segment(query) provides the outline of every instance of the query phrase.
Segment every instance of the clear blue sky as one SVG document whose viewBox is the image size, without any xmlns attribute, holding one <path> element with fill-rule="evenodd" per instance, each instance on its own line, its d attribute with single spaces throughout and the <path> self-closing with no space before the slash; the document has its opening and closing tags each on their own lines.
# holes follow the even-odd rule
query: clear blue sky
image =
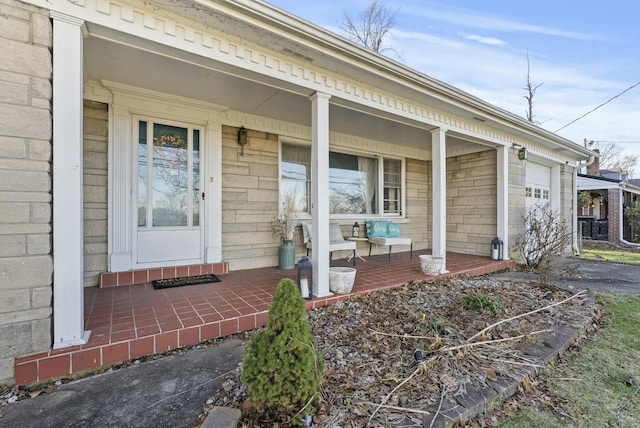
<svg viewBox="0 0 640 428">
<path fill-rule="evenodd" d="M 528 52 L 531 65 L 531 79 L 533 84 L 542 84 L 535 95 L 534 115 L 544 128 L 554 132 L 640 81 L 640 2 L 636 0 L 583 1 L 571 0 L 504 1 L 500 0 L 451 0 L 447 1 L 385 0 L 387 8 L 398 11 L 394 29 L 387 42 L 400 56 L 387 52 L 388 56 L 430 76 L 457 87 L 497 106 L 524 117 L 526 108 L 525 91 Z M 556 133 L 580 144 L 585 139 L 599 141 L 615 141 L 627 151 L 640 154 L 640 84 L 604 106 Z M 308 21 L 342 35 L 339 25 L 344 19 L 344 12 L 355 18 L 370 4 L 370 0 L 341 1 L 331 0 L 267 0 L 272 4 Z"/>
</svg>

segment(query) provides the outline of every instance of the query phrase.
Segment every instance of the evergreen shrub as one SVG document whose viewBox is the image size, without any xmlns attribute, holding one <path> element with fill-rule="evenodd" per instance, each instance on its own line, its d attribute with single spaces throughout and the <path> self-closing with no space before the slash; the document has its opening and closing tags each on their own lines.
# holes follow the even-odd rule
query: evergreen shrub
<svg viewBox="0 0 640 428">
<path fill-rule="evenodd" d="M 274 415 L 289 415 L 291 425 L 302 425 L 305 415 L 313 415 L 319 409 L 319 392 L 324 364 L 322 357 L 315 349 L 315 341 L 306 317 L 305 302 L 300 293 L 295 282 L 290 279 L 283 279 L 278 285 L 269 314 L 269 318 L 266 329 L 253 336 L 248 345 L 248 352 L 243 362 L 242 382 L 246 385 L 249 399 L 258 412 Z"/>
</svg>

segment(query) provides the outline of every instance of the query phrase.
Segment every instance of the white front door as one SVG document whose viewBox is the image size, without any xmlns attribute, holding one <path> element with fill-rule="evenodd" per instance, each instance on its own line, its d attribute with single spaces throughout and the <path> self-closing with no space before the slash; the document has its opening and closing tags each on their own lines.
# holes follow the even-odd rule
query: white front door
<svg viewBox="0 0 640 428">
<path fill-rule="evenodd" d="M 204 206 L 201 202 L 204 196 L 201 190 L 201 145 L 203 138 L 202 129 L 188 125 L 141 118 L 136 118 L 135 125 L 134 145 L 136 152 L 134 156 L 137 181 L 134 185 L 135 205 L 134 219 L 138 219 L 134 234 L 134 267 L 157 267 L 201 263 L 203 259 L 202 219 Z"/>
</svg>

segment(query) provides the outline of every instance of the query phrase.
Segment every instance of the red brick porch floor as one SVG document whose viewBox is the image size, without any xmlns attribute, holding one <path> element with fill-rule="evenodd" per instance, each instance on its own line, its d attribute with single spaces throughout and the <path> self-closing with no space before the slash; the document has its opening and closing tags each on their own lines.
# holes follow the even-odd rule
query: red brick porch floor
<svg viewBox="0 0 640 428">
<path fill-rule="evenodd" d="M 230 272 L 219 276 L 222 281 L 218 283 L 195 285 L 158 290 L 154 290 L 150 283 L 104 288 L 93 287 L 85 289 L 85 328 L 92 331 L 88 344 L 55 350 L 17 359 L 15 367 L 16 383 L 22 385 L 45 381 L 189 345 L 257 328 L 266 324 L 270 305 L 278 283 L 283 278 L 297 279 L 297 269 L 283 270 L 274 267 Z M 403 285 L 416 280 L 432 280 L 446 276 L 479 275 L 506 269 L 514 265 L 514 261 L 493 261 L 485 257 L 448 253 L 446 263 L 449 274 L 436 277 L 421 274 L 419 254 L 431 254 L 427 251 L 415 251 L 411 260 L 409 252 L 394 253 L 389 262 L 386 255 L 376 255 L 366 258 L 365 262 L 358 260 L 356 279 L 351 293 L 311 299 L 307 303 L 307 309 L 324 306 L 348 299 L 352 296 Z M 331 266 L 353 266 L 342 259 L 334 259 Z"/>
</svg>

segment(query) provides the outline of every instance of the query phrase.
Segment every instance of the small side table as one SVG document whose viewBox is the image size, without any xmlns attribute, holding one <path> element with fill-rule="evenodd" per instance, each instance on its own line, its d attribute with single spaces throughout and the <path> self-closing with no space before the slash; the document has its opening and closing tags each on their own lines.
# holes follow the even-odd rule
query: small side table
<svg viewBox="0 0 640 428">
<path fill-rule="evenodd" d="M 364 237 L 351 237 L 351 236 L 346 238 L 346 240 L 351 241 L 368 241 L 368 238 Z M 356 247 L 355 255 L 361 260 L 366 262 L 366 260 L 361 256 L 359 254 Z M 347 259 L 346 260 L 348 263 L 353 257 L 353 255 L 349 255 Z"/>
</svg>

